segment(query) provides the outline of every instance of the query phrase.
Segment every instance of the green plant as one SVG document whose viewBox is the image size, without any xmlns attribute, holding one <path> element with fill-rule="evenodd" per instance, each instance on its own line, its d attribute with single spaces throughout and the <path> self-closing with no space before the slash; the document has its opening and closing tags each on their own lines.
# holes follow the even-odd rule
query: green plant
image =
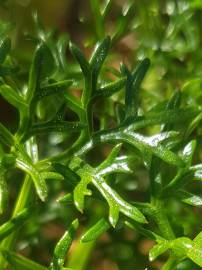
<svg viewBox="0 0 202 270">
<path fill-rule="evenodd" d="M 150 262 L 166 251 L 170 252 L 163 260 L 162 270 L 187 269 L 199 269 L 202 265 L 202 228 L 199 220 L 201 213 L 194 210 L 202 205 L 200 192 L 202 177 L 202 168 L 200 154 L 201 135 L 198 129 L 201 118 L 201 108 L 194 94 L 190 97 L 186 87 L 173 93 L 157 103 L 151 99 L 152 106 L 144 107 L 140 90 L 150 68 L 150 59 L 144 58 L 135 64 L 135 68 L 130 69 L 124 64 L 120 64 L 120 68 L 116 69 L 110 66 L 110 61 L 114 59 L 113 49 L 119 40 L 132 29 L 127 26 L 133 11 L 133 4 L 129 3 L 116 26 L 115 34 L 110 38 L 104 30 L 105 21 L 113 1 L 107 1 L 101 13 L 99 1 L 90 1 L 95 26 L 94 34 L 89 43 L 98 42 L 90 57 L 86 57 L 80 48 L 69 40 L 66 35 L 56 36 L 54 31 L 46 31 L 35 13 L 34 17 L 37 30 L 35 36 L 29 35 L 31 43 L 35 45 L 35 51 L 28 69 L 23 69 L 16 53 L 11 51 L 11 42 L 3 29 L 2 40 L 0 47 L 0 95 L 19 112 L 18 128 L 14 131 L 0 122 L 0 213 L 4 215 L 8 207 L 8 199 L 7 182 L 11 183 L 11 178 L 16 177 L 16 169 L 24 174 L 24 180 L 10 218 L 0 226 L 0 269 L 5 269 L 10 264 L 11 269 L 50 270 L 70 269 L 81 270 L 86 268 L 98 238 L 107 231 L 122 236 L 125 229 L 134 231 L 141 237 L 151 240 L 154 245 L 149 252 Z M 70 220 L 68 229 L 52 250 L 53 256 L 48 266 L 43 266 L 34 257 L 29 259 L 15 252 L 16 244 L 23 226 L 27 229 L 24 238 L 39 232 L 45 222 L 58 218 L 65 224 L 66 218 Z M 135 180 L 135 173 L 143 171 L 141 182 L 149 181 L 142 197 L 130 196 L 127 191 L 127 186 Z M 68 45 L 72 58 L 72 62 L 67 62 L 65 53 Z M 74 240 L 75 245 L 66 262 L 67 252 Z M 54 207 L 62 211 L 61 215 L 55 211 Z M 187 220 L 180 224 L 185 214 Z M 131 249 L 133 242 L 125 245 Z M 82 220 L 83 215 L 87 220 Z"/>
</svg>

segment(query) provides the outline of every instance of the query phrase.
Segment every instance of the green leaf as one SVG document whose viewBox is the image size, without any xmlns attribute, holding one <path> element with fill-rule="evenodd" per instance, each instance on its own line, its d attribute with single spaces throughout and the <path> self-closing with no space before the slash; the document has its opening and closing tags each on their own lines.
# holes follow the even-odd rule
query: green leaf
<svg viewBox="0 0 202 270">
<path fill-rule="evenodd" d="M 119 15 L 119 19 L 115 29 L 114 34 L 112 38 L 112 42 L 113 44 L 117 42 L 119 40 L 125 35 L 127 34 L 130 22 L 131 15 L 134 9 L 134 5 L 129 2 L 127 2 L 125 8 L 125 10 L 123 10 L 121 15 Z"/>
<path fill-rule="evenodd" d="M 194 238 L 193 243 L 193 248 L 188 250 L 187 256 L 194 262 L 201 267 L 202 267 L 202 232 L 201 232 Z"/>
<path fill-rule="evenodd" d="M 73 159 L 69 165 L 71 169 L 77 172 L 81 179 L 79 183 L 74 190 L 74 198 L 75 204 L 78 210 L 82 212 L 84 207 L 84 199 L 85 195 L 91 195 L 91 193 L 87 187 L 89 183 L 92 183 L 99 191 L 106 200 L 109 206 L 109 220 L 112 226 L 115 227 L 117 223 L 119 216 L 119 212 L 121 212 L 128 217 L 137 221 L 141 223 L 146 223 L 147 222 L 145 218 L 141 212 L 134 206 L 122 199 L 120 195 L 109 186 L 106 182 L 103 177 L 98 175 L 96 169 L 94 169 L 89 165 L 83 162 L 80 158 L 77 157 Z"/>
<path fill-rule="evenodd" d="M 28 90 L 26 94 L 26 98 L 28 105 L 32 100 L 32 99 L 37 91 L 39 91 L 40 86 L 43 80 L 51 76 L 54 70 L 55 63 L 54 60 L 53 56 L 48 46 L 44 43 L 42 43 L 37 49 L 34 56 L 30 70 L 29 75 Z"/>
<path fill-rule="evenodd" d="M 111 41 L 110 37 L 106 37 L 106 38 L 96 45 L 96 47 L 94 51 L 90 60 L 90 66 L 92 73 L 92 88 L 94 92 L 96 89 L 98 76 L 102 66 L 108 54 L 109 48 L 110 50 L 110 41 Z"/>
<path fill-rule="evenodd" d="M 140 86 L 143 80 L 150 65 L 150 60 L 147 58 L 145 58 L 138 66 L 133 74 L 129 74 L 131 73 L 125 69 L 125 71 L 124 72 L 127 77 L 126 90 L 125 96 L 126 116 L 127 118 L 133 116 L 133 117 L 137 115 L 137 113 L 139 105 L 139 94 Z"/>
<path fill-rule="evenodd" d="M 67 106 L 73 111 L 77 113 L 77 115 L 81 115 L 86 113 L 85 112 L 80 101 L 72 95 L 70 93 L 66 92 L 65 91 L 64 95 L 66 102 Z"/>
<path fill-rule="evenodd" d="M 152 247 L 152 248 L 149 252 L 149 260 L 152 261 L 153 261 L 160 255 L 170 248 L 170 243 L 169 241 L 166 241 L 162 242 Z"/>
<path fill-rule="evenodd" d="M 70 41 L 69 46 L 70 50 L 72 54 L 79 64 L 81 68 L 82 72 L 84 75 L 84 77 L 89 78 L 90 74 L 90 66 L 88 62 L 82 52 L 76 45 L 71 42 Z"/>
<path fill-rule="evenodd" d="M 27 105 L 21 96 L 12 88 L 8 85 L 3 84 L 3 85 L 0 86 L 0 93 L 6 100 L 7 101 L 16 108 L 20 111 L 25 109 L 27 106 Z"/>
<path fill-rule="evenodd" d="M 100 0 L 90 0 L 90 4 L 91 10 L 93 14 L 94 20 L 95 30 L 97 37 L 97 39 L 99 39 L 103 38 L 104 34 L 104 22 L 103 17 L 101 13 L 100 6 Z"/>
<path fill-rule="evenodd" d="M 81 242 L 84 243 L 96 240 L 99 236 L 100 236 L 110 228 L 110 225 L 108 221 L 107 221 L 103 218 L 101 219 L 86 232 L 85 233 L 81 238 Z"/>
<path fill-rule="evenodd" d="M 12 218 L 8 221 L 2 225 L 0 227 L 0 240 L 4 239 L 5 238 L 14 231 L 16 230 L 23 225 L 25 221 L 29 218 L 31 213 L 29 209 L 25 208 L 14 217 Z"/>
<path fill-rule="evenodd" d="M 172 133 L 171 134 L 167 133 L 157 134 L 156 136 L 148 137 L 139 134 L 131 131 L 127 129 L 114 129 L 114 130 L 98 132 L 92 139 L 77 152 L 77 155 L 81 155 L 85 153 L 100 143 L 113 142 L 124 142 L 129 144 L 133 146 L 139 150 L 143 155 L 148 154 L 153 154 L 166 162 L 175 166 L 184 167 L 185 165 L 182 159 L 177 155 L 165 147 L 160 143 L 165 139 L 169 138 L 169 136 L 177 135 Z"/>
<path fill-rule="evenodd" d="M 95 91 L 92 98 L 92 101 L 105 97 L 109 97 L 121 90 L 124 87 L 126 80 L 127 79 L 123 78 L 121 79 L 120 79 L 114 82 L 112 82 Z"/>
<path fill-rule="evenodd" d="M 108 156 L 104 161 L 104 162 L 99 165 L 96 170 L 97 170 L 98 174 L 103 176 L 106 175 L 116 172 L 128 173 L 132 173 L 132 170 L 129 168 L 128 163 L 129 158 L 127 156 L 123 156 L 117 157 L 117 156 L 119 153 L 122 145 L 120 143 L 113 148 L 111 152 Z"/>
<path fill-rule="evenodd" d="M 105 19 L 109 11 L 111 6 L 112 6 L 113 2 L 113 0 L 105 0 L 101 13 L 104 20 Z"/>
<path fill-rule="evenodd" d="M 12 269 L 19 270 L 47 270 L 47 268 L 46 267 L 41 265 L 37 263 L 36 262 L 17 254 L 16 253 L 5 250 L 3 250 L 2 253 L 4 257 L 8 262 L 12 268 Z"/>
<path fill-rule="evenodd" d="M 145 236 L 147 238 L 158 242 L 162 241 L 166 240 L 165 239 L 155 233 L 150 230 L 143 228 L 143 226 L 138 223 L 134 221 L 130 222 L 128 221 L 126 221 L 124 222 L 126 226 L 133 230 L 137 231 L 141 234 Z"/>
<path fill-rule="evenodd" d="M 73 204 L 73 197 L 71 193 L 69 193 L 63 196 L 58 198 L 57 201 L 58 202 L 64 204 Z"/>
<path fill-rule="evenodd" d="M 44 87 L 41 87 L 39 91 L 38 91 L 34 97 L 34 100 L 38 100 L 36 101 L 43 99 L 43 98 L 48 96 L 58 94 L 56 93 L 61 93 L 67 90 L 68 87 L 71 86 L 72 82 L 71 80 L 63 80 L 65 81 L 61 81 L 50 84 Z"/>
<path fill-rule="evenodd" d="M 0 139 L 1 143 L 6 145 L 11 146 L 14 144 L 14 138 L 12 134 L 10 132 L 5 126 L 0 123 Z"/>
<path fill-rule="evenodd" d="M 0 47 L 0 64 L 1 64 L 5 61 L 6 57 L 10 51 L 11 49 L 11 42 L 10 38 L 6 38 L 1 42 Z"/>
<path fill-rule="evenodd" d="M 141 129 L 146 127 L 154 125 L 167 124 L 179 123 L 183 120 L 186 121 L 191 119 L 197 115 L 199 111 L 194 108 L 187 108 L 185 109 L 172 109 L 161 112 L 151 112 L 147 113 L 143 116 L 135 117 L 134 119 L 130 119 L 130 121 L 127 121 L 127 126 L 128 124 L 130 129 L 135 130 Z"/>
<path fill-rule="evenodd" d="M 195 245 L 197 245 L 202 246 L 202 232 L 200 232 L 194 239 L 193 241 Z"/>
<path fill-rule="evenodd" d="M 50 121 L 48 122 L 44 122 L 33 125 L 29 132 L 29 136 L 35 135 L 38 134 L 42 134 L 52 132 L 70 132 L 68 133 L 78 132 L 82 130 L 85 126 L 85 124 L 78 122 L 57 121 Z"/>
<path fill-rule="evenodd" d="M 64 180 L 64 179 L 63 175 L 60 174 L 56 172 L 42 172 L 41 175 L 44 179 L 48 179 L 59 180 Z"/>
<path fill-rule="evenodd" d="M 193 140 L 191 141 L 187 144 L 183 150 L 182 156 L 183 154 L 183 159 L 186 163 L 188 167 L 190 167 L 192 162 L 194 152 L 196 148 L 196 140 Z"/>
<path fill-rule="evenodd" d="M 201 207 L 202 205 L 202 197 L 191 193 L 186 191 L 181 190 L 174 194 L 176 196 L 185 203 L 190 205 L 195 206 Z"/>
<path fill-rule="evenodd" d="M 5 178 L 5 174 L 6 170 L 2 165 L 1 167 L 1 156 L 0 159 L 0 216 L 6 209 L 6 208 L 8 200 L 8 190 L 7 183 Z"/>
<path fill-rule="evenodd" d="M 168 110 L 179 109 L 181 101 L 181 97 L 182 95 L 180 91 L 176 91 L 168 102 L 166 106 L 165 112 L 170 111 Z M 167 123 L 162 127 L 162 131 L 167 131 L 172 129 L 172 127 L 171 123 Z"/>
<path fill-rule="evenodd" d="M 24 152 L 24 150 L 22 146 L 18 145 L 16 149 L 17 156 L 16 159 L 16 166 L 23 171 L 30 175 L 34 183 L 37 193 L 39 197 L 44 202 L 47 196 L 47 188 L 45 180 L 42 175 L 32 162 L 28 155 Z"/>
<path fill-rule="evenodd" d="M 63 236 L 59 241 L 56 246 L 54 250 L 53 257 L 52 261 L 49 267 L 50 270 L 61 270 L 62 266 L 63 267 L 67 252 L 69 249 L 71 245 L 75 235 L 77 228 L 78 230 L 79 223 L 77 219 L 75 219 L 71 224 L 68 229 Z"/>
</svg>

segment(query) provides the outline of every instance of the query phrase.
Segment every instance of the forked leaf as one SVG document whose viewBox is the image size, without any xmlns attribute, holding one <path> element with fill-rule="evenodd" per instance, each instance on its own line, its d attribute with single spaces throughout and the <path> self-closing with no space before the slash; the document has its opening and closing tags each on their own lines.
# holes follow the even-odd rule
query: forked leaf
<svg viewBox="0 0 202 270">
<path fill-rule="evenodd" d="M 87 152 L 94 147 L 99 143 L 114 142 L 124 142 L 129 144 L 138 149 L 143 154 L 147 153 L 153 154 L 166 162 L 175 166 L 183 167 L 186 165 L 181 158 L 176 154 L 165 147 L 161 143 L 162 141 L 170 136 L 176 135 L 176 133 L 170 133 L 170 135 L 165 133 L 156 135 L 151 137 L 147 137 L 131 131 L 127 129 L 124 130 L 120 129 L 114 129 L 114 130 L 98 132 L 88 143 L 78 150 L 77 155 L 81 155 Z"/>
<path fill-rule="evenodd" d="M 47 186 L 45 180 L 42 176 L 41 174 L 32 162 L 27 154 L 25 153 L 23 148 L 21 147 L 23 146 L 18 146 L 18 150 L 17 148 L 16 150 L 18 154 L 16 158 L 16 166 L 28 174 L 29 174 L 33 181 L 38 195 L 42 201 L 46 201 L 45 200 L 47 196 Z"/>
<path fill-rule="evenodd" d="M 98 174 L 103 176 L 106 175 L 117 172 L 128 173 L 132 173 L 132 171 L 129 167 L 128 163 L 129 159 L 127 156 L 121 156 L 117 157 L 119 153 L 121 148 L 121 144 L 118 144 L 113 148 L 111 152 L 105 160 L 98 166 L 96 170 L 97 170 Z"/>
<path fill-rule="evenodd" d="M 16 253 L 5 250 L 3 250 L 2 253 L 7 262 L 9 263 L 12 268 L 12 269 L 19 270 L 47 270 L 47 267 L 41 265 L 37 263 L 36 262 L 29 259 Z"/>
<path fill-rule="evenodd" d="M 108 221 L 107 221 L 103 218 L 101 219 L 89 229 L 84 233 L 86 234 L 83 234 L 81 238 L 81 242 L 85 243 L 86 242 L 94 241 L 95 240 L 110 228 L 110 225 Z"/>
<path fill-rule="evenodd" d="M 11 42 L 10 38 L 6 38 L 1 42 L 0 47 L 0 64 L 1 64 L 5 61 L 6 57 L 10 51 L 11 47 Z"/>
<path fill-rule="evenodd" d="M 83 211 L 84 203 L 84 199 L 85 195 L 89 195 L 89 191 L 87 187 L 89 183 L 93 184 L 107 201 L 109 206 L 109 220 L 112 226 L 115 227 L 117 223 L 119 216 L 119 212 L 123 213 L 124 215 L 141 223 L 145 223 L 147 222 L 143 214 L 134 206 L 122 199 L 120 195 L 109 186 L 105 181 L 103 177 L 99 176 L 96 170 L 89 165 L 83 162 L 80 158 L 76 157 L 71 162 L 69 165 L 71 169 L 77 172 L 81 179 L 79 183 L 74 190 L 74 198 L 76 206 L 78 210 Z"/>
<path fill-rule="evenodd" d="M 72 243 L 77 229 L 78 229 L 79 223 L 77 219 L 75 219 L 71 224 L 68 229 L 59 241 L 56 246 L 54 250 L 53 257 L 52 261 L 48 269 L 51 270 L 61 270 L 64 264 L 67 252 L 69 249 Z"/>
</svg>

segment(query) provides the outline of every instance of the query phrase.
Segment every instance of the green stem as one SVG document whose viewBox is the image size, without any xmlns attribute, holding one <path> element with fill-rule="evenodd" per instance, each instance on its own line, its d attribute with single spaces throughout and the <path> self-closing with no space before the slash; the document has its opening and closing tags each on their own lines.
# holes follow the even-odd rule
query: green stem
<svg viewBox="0 0 202 270">
<path fill-rule="evenodd" d="M 67 267 L 71 268 L 75 270 L 85 270 L 87 266 L 90 256 L 90 255 L 95 244 L 95 241 L 90 241 L 92 242 L 84 243 L 78 243 L 76 247 L 76 248 L 73 253 L 69 259 L 68 264 L 67 262 Z"/>
<path fill-rule="evenodd" d="M 175 239 L 175 235 L 169 221 L 167 216 L 166 214 L 164 202 L 161 201 L 156 199 L 155 202 L 155 206 L 153 202 L 153 204 L 155 209 L 155 217 L 154 217 L 156 222 L 163 237 L 164 237 L 169 240 Z"/>
<path fill-rule="evenodd" d="M 21 189 L 17 199 L 16 202 L 12 215 L 12 217 L 14 217 L 21 211 L 26 207 L 29 201 L 32 196 L 32 181 L 29 175 L 26 175 Z M 3 240 L 0 246 L 1 249 L 10 251 L 14 248 L 13 247 L 18 231 L 16 231 Z M 36 146 L 33 141 L 33 139 L 31 139 L 27 145 L 27 151 L 30 156 L 31 156 L 33 161 L 36 162 L 37 156 Z M 6 263 L 5 259 L 1 256 L 0 257 L 0 269 L 5 269 L 6 265 Z"/>
</svg>

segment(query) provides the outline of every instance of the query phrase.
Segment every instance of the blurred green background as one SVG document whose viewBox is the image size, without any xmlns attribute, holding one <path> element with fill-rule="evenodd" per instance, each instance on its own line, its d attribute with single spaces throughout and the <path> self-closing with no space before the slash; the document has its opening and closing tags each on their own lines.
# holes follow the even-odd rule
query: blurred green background
<svg viewBox="0 0 202 270">
<path fill-rule="evenodd" d="M 110 66 L 118 69 L 121 60 L 133 68 L 137 61 L 146 57 L 150 57 L 152 65 L 143 86 L 142 99 L 142 109 L 147 111 L 153 106 L 170 97 L 175 90 L 183 90 L 184 96 L 183 102 L 201 107 L 202 95 L 202 0 L 197 0 L 136 0 L 130 2 L 133 6 L 128 18 L 125 34 L 118 36 L 111 52 L 110 61 Z M 70 39 L 80 46 L 87 56 L 97 41 L 104 36 L 114 34 L 124 13 L 128 7 L 128 1 L 120 0 L 115 0 L 104 23 L 105 28 L 100 30 L 92 9 L 92 1 L 84 0 L 19 0 L 5 1 L 1 0 L 0 17 L 0 34 L 7 30 L 12 39 L 13 54 L 24 69 L 29 67 L 34 47 L 26 33 L 34 33 L 33 12 L 37 11 L 46 28 L 60 34 L 67 33 Z M 148 265 L 148 249 L 154 244 L 141 236 L 129 230 L 118 228 L 115 232 L 111 231 L 103 236 L 98 242 L 91 257 L 88 270 L 131 270 L 135 269 L 144 270 Z M 33 216 L 33 222 L 27 225 L 18 244 L 18 248 L 25 255 L 35 259 L 43 264 L 48 264 L 54 244 L 63 233 L 68 215 L 70 219 L 76 214 L 70 208 L 68 214 L 65 207 L 58 207 L 55 203 L 55 194 L 52 194 L 52 199 L 45 205 L 39 205 L 39 213 L 37 217 Z M 144 170 L 140 166 L 134 177 L 134 181 L 127 187 L 128 197 L 143 199 L 147 198 L 147 189 L 148 185 Z M 192 212 L 192 208 L 188 209 L 186 213 L 180 212 L 174 204 L 177 213 L 181 213 L 181 220 L 184 225 L 184 230 L 192 231 L 201 229 L 201 221 L 196 219 L 202 214 L 197 209 L 197 217 Z M 14 130 L 16 126 L 16 113 L 0 96 L 0 121 Z M 19 188 L 21 175 L 18 175 L 15 188 L 10 182 L 11 197 L 10 204 L 12 206 Z M 150 269 L 160 269 L 163 260 L 159 259 L 152 264 Z M 91 215 L 90 209 L 82 219 L 85 226 L 86 218 Z M 58 183 L 52 188 L 55 192 L 61 188 Z M 71 62 L 72 58 L 67 50 L 67 62 Z M 190 263 L 190 270 L 199 269 Z M 124 184 L 120 180 L 119 190 Z M 97 212 L 104 211 L 97 206 Z M 8 216 L 12 209 L 8 209 Z M 198 154 L 201 159 L 201 154 L 199 150 Z M 182 266 L 178 269 L 187 269 Z M 198 127 L 200 133 L 201 127 Z"/>
</svg>

